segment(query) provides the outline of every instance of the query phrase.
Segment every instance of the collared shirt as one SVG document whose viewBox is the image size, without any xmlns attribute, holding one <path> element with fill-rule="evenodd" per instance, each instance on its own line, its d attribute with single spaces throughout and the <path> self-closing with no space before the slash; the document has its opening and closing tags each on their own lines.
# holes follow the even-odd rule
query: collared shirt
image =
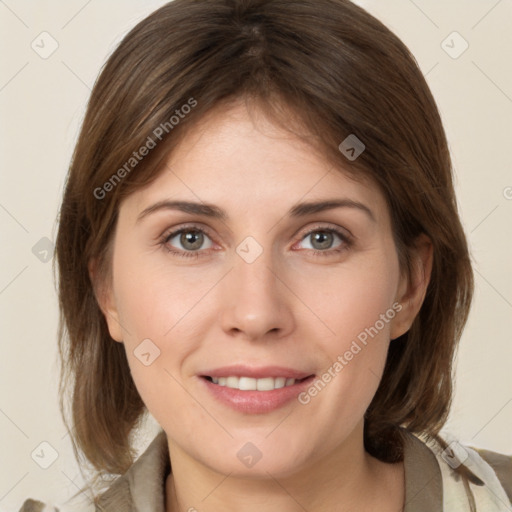
<svg viewBox="0 0 512 512">
<path fill-rule="evenodd" d="M 405 505 L 404 512 L 443 512 L 443 503 L 445 503 L 445 512 L 470 511 L 468 503 L 458 487 L 462 488 L 461 478 L 440 457 L 428 443 L 405 430 L 404 459 L 405 483 Z M 97 504 L 89 509 L 96 512 L 165 512 L 165 481 L 170 472 L 170 461 L 166 433 L 161 429 L 148 447 L 123 476 L 114 481 L 107 490 L 98 498 Z M 476 474 L 482 478 L 485 484 L 482 488 L 477 489 L 476 485 L 470 484 L 471 489 L 480 497 L 478 512 L 491 512 L 512 511 L 512 457 L 484 450 L 475 451 L 467 447 L 467 452 L 473 455 L 473 471 L 476 467 Z M 19 512 L 28 512 L 43 510 L 39 508 L 31 508 L 28 499 Z M 450 509 L 446 508 L 446 503 L 450 503 Z M 451 492 L 451 497 L 446 495 Z M 65 507 L 60 511 L 66 511 Z M 459 494 L 452 489 L 458 490 Z"/>
</svg>

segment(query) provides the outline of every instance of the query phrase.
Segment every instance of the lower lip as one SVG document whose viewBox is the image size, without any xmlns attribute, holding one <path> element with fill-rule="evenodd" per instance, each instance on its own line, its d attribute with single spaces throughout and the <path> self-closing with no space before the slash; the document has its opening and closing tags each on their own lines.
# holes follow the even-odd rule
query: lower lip
<svg viewBox="0 0 512 512">
<path fill-rule="evenodd" d="M 312 375 L 306 379 L 293 385 L 268 391 L 246 390 L 240 390 L 218 385 L 201 376 L 200 379 L 204 384 L 209 392 L 218 400 L 224 404 L 239 412 L 251 414 L 261 414 L 273 411 L 283 406 L 295 398 L 311 384 L 315 377 Z"/>
</svg>

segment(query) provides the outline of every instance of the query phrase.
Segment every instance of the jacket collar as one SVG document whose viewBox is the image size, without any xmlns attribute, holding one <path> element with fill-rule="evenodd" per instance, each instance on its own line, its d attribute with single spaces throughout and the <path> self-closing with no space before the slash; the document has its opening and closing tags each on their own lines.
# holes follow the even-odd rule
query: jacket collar
<svg viewBox="0 0 512 512">
<path fill-rule="evenodd" d="M 405 505 L 404 512 L 443 512 L 443 494 L 442 473 L 435 455 L 429 447 L 414 435 L 404 429 L 404 460 L 405 482 Z"/>
<path fill-rule="evenodd" d="M 165 512 L 165 480 L 170 471 L 170 463 L 166 433 L 161 429 L 145 451 L 122 477 L 118 478 L 105 493 L 101 495 L 97 511 L 106 512 L 116 512 L 120 510 L 128 512 Z M 403 512 L 442 512 L 442 481 L 441 470 L 434 454 L 424 443 L 411 433 L 404 431 L 405 508 Z"/>
</svg>

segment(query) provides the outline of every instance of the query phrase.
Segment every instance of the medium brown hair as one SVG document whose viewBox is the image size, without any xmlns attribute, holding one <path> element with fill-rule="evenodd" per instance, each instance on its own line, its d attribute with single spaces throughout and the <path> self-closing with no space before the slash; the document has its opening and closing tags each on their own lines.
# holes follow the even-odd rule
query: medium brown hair
<svg viewBox="0 0 512 512">
<path fill-rule="evenodd" d="M 466 239 L 458 216 L 449 151 L 438 109 L 420 69 L 406 46 L 382 23 L 348 0 L 173 0 L 149 16 L 132 29 L 108 59 L 94 87 L 73 156 L 63 198 L 56 247 L 61 318 L 59 344 L 62 371 L 60 386 L 61 410 L 66 421 L 66 402 L 71 406 L 69 424 L 76 456 L 80 451 L 99 473 L 123 474 L 133 462 L 134 452 L 130 437 L 139 425 L 146 408 L 132 380 L 123 344 L 112 341 L 87 267 L 95 260 L 100 276 L 107 278 L 111 266 L 109 250 L 121 200 L 157 178 L 162 163 L 188 131 L 211 109 L 242 99 L 259 107 L 274 121 L 312 144 L 342 172 L 376 183 L 384 195 L 391 215 L 393 234 L 402 271 L 410 273 L 411 252 L 417 237 L 424 232 L 433 242 L 433 269 L 424 302 L 410 330 L 391 343 L 382 381 L 365 416 L 364 441 L 368 452 L 386 462 L 402 459 L 401 427 L 436 437 L 447 418 L 452 395 L 452 360 L 468 315 L 473 292 L 473 277 Z M 337 147 L 352 133 L 365 144 L 366 150 L 352 162 Z M 135 164 L 130 158 L 151 139 L 157 146 Z M 176 123 L 170 119 L 185 105 L 193 105 Z M 167 127 L 161 141 L 156 135 L 161 126 Z"/>
</svg>

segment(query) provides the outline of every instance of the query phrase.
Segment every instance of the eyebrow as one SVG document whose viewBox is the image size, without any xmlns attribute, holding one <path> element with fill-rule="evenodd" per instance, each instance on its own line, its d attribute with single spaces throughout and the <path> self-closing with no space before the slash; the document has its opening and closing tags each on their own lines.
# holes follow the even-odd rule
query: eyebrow
<svg viewBox="0 0 512 512">
<path fill-rule="evenodd" d="M 167 210 L 173 210 L 193 214 L 200 215 L 223 221 L 228 221 L 228 214 L 222 209 L 212 204 L 177 200 L 162 200 L 150 206 L 142 211 L 137 218 L 137 223 L 149 215 L 158 211 Z M 294 205 L 289 211 L 287 215 L 292 218 L 298 218 L 337 208 L 352 208 L 357 209 L 367 214 L 372 221 L 376 223 L 376 218 L 371 209 L 363 203 L 349 199 L 344 198 L 342 199 L 334 199 L 312 202 L 305 202 Z"/>
</svg>

